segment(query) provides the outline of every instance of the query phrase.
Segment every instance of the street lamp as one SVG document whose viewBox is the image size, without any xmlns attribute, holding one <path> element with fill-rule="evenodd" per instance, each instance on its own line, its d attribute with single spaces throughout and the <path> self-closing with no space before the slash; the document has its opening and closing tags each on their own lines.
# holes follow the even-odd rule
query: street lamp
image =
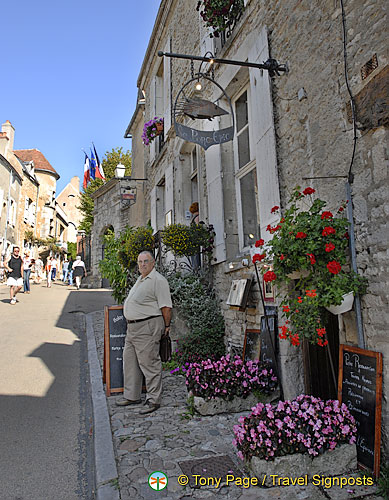
<svg viewBox="0 0 389 500">
<path fill-rule="evenodd" d="M 123 178 L 125 174 L 125 171 L 126 167 L 121 163 L 119 163 L 116 168 L 115 171 L 115 177 L 118 178 Z"/>
</svg>

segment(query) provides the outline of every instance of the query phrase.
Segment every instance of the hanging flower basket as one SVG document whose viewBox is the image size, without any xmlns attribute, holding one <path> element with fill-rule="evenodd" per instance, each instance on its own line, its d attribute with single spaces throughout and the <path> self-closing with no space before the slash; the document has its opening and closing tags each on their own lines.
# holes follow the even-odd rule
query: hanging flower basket
<svg viewBox="0 0 389 500">
<path fill-rule="evenodd" d="M 226 37 L 228 37 L 237 23 L 240 19 L 244 10 L 244 0 L 199 0 L 197 4 L 197 10 L 200 11 L 200 14 L 207 27 L 211 27 L 214 30 L 210 37 L 219 37 L 221 33 L 225 33 Z"/>
<path fill-rule="evenodd" d="M 164 118 L 155 117 L 146 123 L 145 123 L 142 136 L 142 140 L 144 145 L 149 145 L 157 136 L 162 134 L 164 126 Z"/>
<path fill-rule="evenodd" d="M 333 305 L 326 307 L 327 310 L 333 314 L 336 315 L 342 314 L 351 310 L 353 305 L 354 299 L 354 295 L 353 291 L 343 295 L 342 298 L 343 299 L 341 304 L 337 306 Z"/>
</svg>

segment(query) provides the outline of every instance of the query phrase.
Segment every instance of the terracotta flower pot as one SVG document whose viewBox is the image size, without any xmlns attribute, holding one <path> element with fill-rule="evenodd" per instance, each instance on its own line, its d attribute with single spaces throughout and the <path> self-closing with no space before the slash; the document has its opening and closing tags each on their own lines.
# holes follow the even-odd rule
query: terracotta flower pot
<svg viewBox="0 0 389 500">
<path fill-rule="evenodd" d="M 332 305 L 325 308 L 333 314 L 336 315 L 342 314 L 351 310 L 353 305 L 354 297 L 353 291 L 348 293 L 343 295 L 343 300 L 341 304 L 337 306 L 333 305 Z"/>
</svg>

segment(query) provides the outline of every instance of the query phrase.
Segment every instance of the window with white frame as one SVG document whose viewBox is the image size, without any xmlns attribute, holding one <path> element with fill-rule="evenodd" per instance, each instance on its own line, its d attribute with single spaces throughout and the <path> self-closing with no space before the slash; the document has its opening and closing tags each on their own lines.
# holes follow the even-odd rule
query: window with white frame
<svg viewBox="0 0 389 500">
<path fill-rule="evenodd" d="M 250 90 L 247 86 L 237 97 L 234 101 L 234 109 L 236 120 L 236 132 L 234 140 L 234 156 L 237 199 L 239 237 L 239 245 L 241 250 L 249 247 L 254 244 L 256 240 L 260 238 L 260 223 L 259 212 L 258 183 L 255 160 L 250 139 Z"/>
<path fill-rule="evenodd" d="M 191 203 L 199 201 L 198 188 L 198 165 L 199 157 L 198 146 L 196 145 L 192 150 L 190 154 L 191 176 L 190 175 L 191 181 Z"/>
</svg>

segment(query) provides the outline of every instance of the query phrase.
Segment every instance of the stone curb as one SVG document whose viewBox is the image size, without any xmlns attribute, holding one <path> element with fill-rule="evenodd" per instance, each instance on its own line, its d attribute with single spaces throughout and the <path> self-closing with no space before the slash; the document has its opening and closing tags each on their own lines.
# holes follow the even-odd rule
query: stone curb
<svg viewBox="0 0 389 500">
<path fill-rule="evenodd" d="M 96 489 L 96 500 L 120 500 L 119 491 L 110 482 L 118 480 L 118 474 L 116 464 L 109 416 L 106 398 L 103 387 L 100 366 L 98 358 L 96 343 L 93 327 L 93 320 L 92 313 L 86 315 L 86 328 L 88 351 L 88 357 L 92 398 L 92 403 L 94 423 L 94 447 L 95 467 Z"/>
</svg>

